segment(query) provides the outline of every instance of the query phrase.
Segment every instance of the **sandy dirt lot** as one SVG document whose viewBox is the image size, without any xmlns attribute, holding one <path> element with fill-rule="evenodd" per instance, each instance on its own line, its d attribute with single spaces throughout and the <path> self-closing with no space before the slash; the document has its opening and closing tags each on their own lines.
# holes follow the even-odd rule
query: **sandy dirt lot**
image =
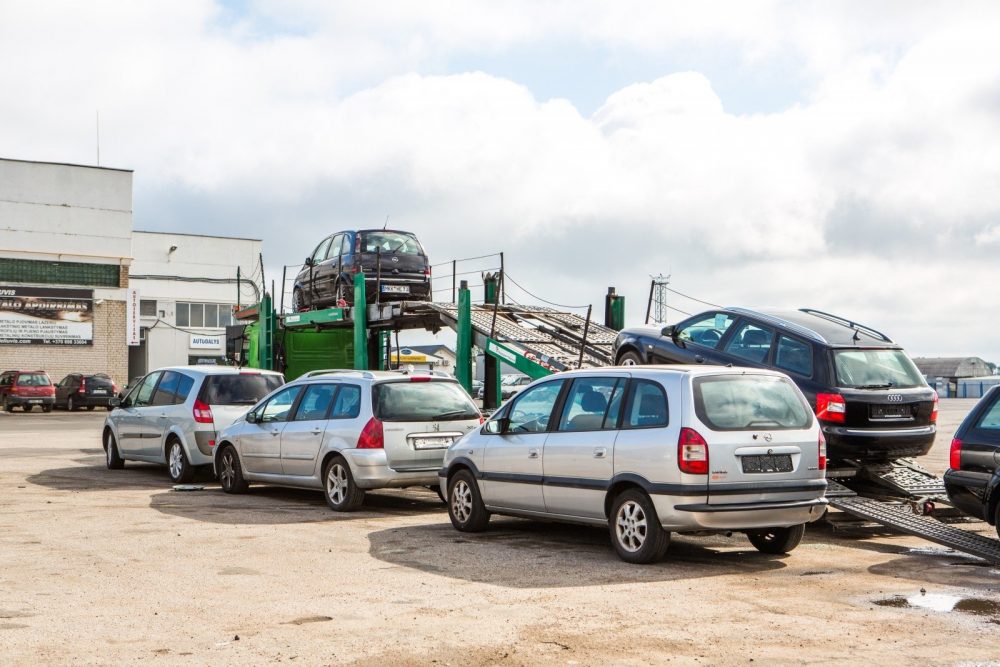
<svg viewBox="0 0 1000 667">
<path fill-rule="evenodd" d="M 473 537 L 455 532 L 435 495 L 423 490 L 371 493 L 363 512 L 333 515 L 318 494 L 258 486 L 245 496 L 226 496 L 210 481 L 201 492 L 174 492 L 163 468 L 129 463 L 124 471 L 105 470 L 98 436 L 104 413 L 0 414 L 0 663 L 7 665 L 74 664 L 442 664 L 814 664 L 943 665 L 1000 662 L 1000 568 L 914 538 L 872 530 L 843 532 L 812 524 L 801 547 L 787 557 L 758 554 L 742 536 L 676 536 L 665 561 L 652 566 L 630 566 L 616 559 L 605 531 L 495 517 L 490 531 Z M 942 401 L 941 433 L 926 466 L 943 472 L 952 432 L 973 401 Z M 969 600 L 950 612 L 904 606 L 910 595 L 919 602 L 949 595 Z M 976 522 L 965 527 L 995 535 L 990 527 Z"/>
</svg>

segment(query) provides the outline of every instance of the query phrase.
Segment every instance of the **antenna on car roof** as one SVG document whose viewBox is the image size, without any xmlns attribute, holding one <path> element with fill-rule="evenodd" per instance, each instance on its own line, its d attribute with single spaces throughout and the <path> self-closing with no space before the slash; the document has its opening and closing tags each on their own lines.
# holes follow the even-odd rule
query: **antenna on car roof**
<svg viewBox="0 0 1000 667">
<path fill-rule="evenodd" d="M 387 227 L 389 219 L 389 214 L 387 214 L 383 227 L 383 229 L 384 231 Z"/>
</svg>

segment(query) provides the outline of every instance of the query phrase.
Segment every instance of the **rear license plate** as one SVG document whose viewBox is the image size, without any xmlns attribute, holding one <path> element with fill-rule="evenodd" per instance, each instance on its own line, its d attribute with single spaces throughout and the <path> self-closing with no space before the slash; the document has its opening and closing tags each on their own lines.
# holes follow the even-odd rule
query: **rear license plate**
<svg viewBox="0 0 1000 667">
<path fill-rule="evenodd" d="M 870 405 L 870 419 L 908 419 L 912 417 L 911 405 L 907 404 L 901 405 Z"/>
<path fill-rule="evenodd" d="M 452 445 L 455 440 L 451 437 L 435 436 L 437 437 L 415 437 L 411 439 L 414 449 L 419 450 L 446 449 Z"/>
<path fill-rule="evenodd" d="M 405 285 L 386 285 L 384 283 L 381 287 L 381 293 L 396 293 L 405 294 L 409 293 L 409 287 Z"/>
<path fill-rule="evenodd" d="M 750 455 L 741 457 L 742 469 L 744 473 L 763 473 L 792 472 L 792 467 L 791 454 L 776 454 L 774 455 Z"/>
<path fill-rule="evenodd" d="M 107 390 L 93 390 L 92 393 L 94 395 L 105 395 L 107 394 Z"/>
<path fill-rule="evenodd" d="M 39 404 L 43 402 L 42 399 L 29 399 L 28 402 L 30 404 Z"/>
</svg>

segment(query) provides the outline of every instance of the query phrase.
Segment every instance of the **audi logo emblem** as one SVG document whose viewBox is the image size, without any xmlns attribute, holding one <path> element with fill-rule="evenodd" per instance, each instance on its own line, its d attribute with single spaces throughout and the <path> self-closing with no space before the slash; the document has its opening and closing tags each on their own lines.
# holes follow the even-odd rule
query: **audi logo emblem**
<svg viewBox="0 0 1000 667">
<path fill-rule="evenodd" d="M 893 403 L 899 403 L 903 402 L 903 395 L 899 394 L 889 394 L 887 398 L 888 402 Z"/>
</svg>

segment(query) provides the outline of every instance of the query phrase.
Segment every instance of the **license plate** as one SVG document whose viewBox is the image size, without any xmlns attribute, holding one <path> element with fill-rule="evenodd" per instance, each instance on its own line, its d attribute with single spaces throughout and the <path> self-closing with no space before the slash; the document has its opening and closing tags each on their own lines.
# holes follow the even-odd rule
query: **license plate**
<svg viewBox="0 0 1000 667">
<path fill-rule="evenodd" d="M 416 437 L 412 438 L 412 443 L 415 450 L 447 449 L 455 440 L 451 437 Z"/>
<path fill-rule="evenodd" d="M 872 419 L 908 419 L 912 417 L 911 405 L 907 404 L 902 405 L 870 405 L 870 415 Z"/>
<path fill-rule="evenodd" d="M 29 399 L 28 402 L 30 404 L 39 404 L 43 402 L 42 399 Z"/>
<path fill-rule="evenodd" d="M 92 393 L 94 395 L 107 395 L 107 390 L 93 390 Z"/>
<path fill-rule="evenodd" d="M 405 294 L 409 293 L 409 287 L 405 285 L 387 285 L 383 284 L 381 287 L 381 293 L 394 293 Z"/>
<path fill-rule="evenodd" d="M 790 454 L 777 454 L 773 455 L 750 455 L 741 457 L 742 468 L 744 473 L 765 473 L 788 472 L 792 472 L 792 463 Z"/>
</svg>

